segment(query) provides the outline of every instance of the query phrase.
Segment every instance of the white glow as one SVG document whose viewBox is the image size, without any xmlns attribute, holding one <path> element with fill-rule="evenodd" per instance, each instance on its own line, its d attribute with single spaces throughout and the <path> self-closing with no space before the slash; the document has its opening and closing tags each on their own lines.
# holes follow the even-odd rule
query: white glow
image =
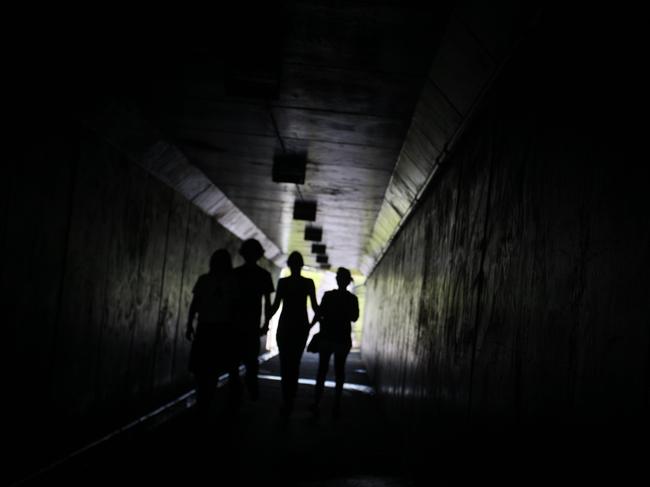
<svg viewBox="0 0 650 487">
<path fill-rule="evenodd" d="M 376 393 L 372 387 L 359 384 L 344 383 L 343 388 L 345 390 L 350 390 L 360 392 L 371 395 L 373 395 Z M 281 376 L 260 374 L 257 378 L 268 380 L 281 381 Z M 316 386 L 316 381 L 313 379 L 298 378 L 298 381 L 300 384 Z M 335 382 L 326 380 L 324 384 L 326 388 L 335 388 Z"/>
</svg>

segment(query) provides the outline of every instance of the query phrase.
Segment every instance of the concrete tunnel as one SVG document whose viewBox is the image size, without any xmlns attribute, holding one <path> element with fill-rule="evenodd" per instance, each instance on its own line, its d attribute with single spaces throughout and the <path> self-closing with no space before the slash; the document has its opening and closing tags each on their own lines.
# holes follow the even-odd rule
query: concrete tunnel
<svg viewBox="0 0 650 487">
<path fill-rule="evenodd" d="M 155 12 L 140 19 L 121 11 L 80 21 L 73 42 L 77 55 L 69 68 L 57 43 L 69 25 L 48 19 L 22 25 L 24 36 L 9 58 L 5 113 L 10 124 L 3 165 L 0 228 L 3 326 L 9 346 L 5 371 L 5 482 L 12 485 L 178 484 L 365 485 L 580 484 L 600 480 L 626 484 L 644 474 L 648 459 L 648 415 L 650 408 L 650 230 L 647 157 L 640 158 L 641 67 L 634 13 L 615 6 L 575 8 L 542 2 L 344 2 L 299 0 L 256 5 L 220 6 L 216 12 Z M 243 404 L 240 418 L 200 427 L 192 422 L 194 380 L 187 366 L 190 345 L 183 333 L 194 284 L 215 248 L 226 248 L 240 266 L 239 246 L 247 237 L 259 240 L 266 251 L 261 263 L 278 283 L 290 251 L 301 251 L 319 297 L 334 286 L 333 274 L 340 265 L 349 268 L 364 312 L 354 325 L 341 418 L 311 417 L 305 406 L 311 397 L 317 356 L 303 354 L 297 409 L 287 423 L 279 424 L 278 360 L 272 331 L 261 339 L 261 400 Z"/>
</svg>

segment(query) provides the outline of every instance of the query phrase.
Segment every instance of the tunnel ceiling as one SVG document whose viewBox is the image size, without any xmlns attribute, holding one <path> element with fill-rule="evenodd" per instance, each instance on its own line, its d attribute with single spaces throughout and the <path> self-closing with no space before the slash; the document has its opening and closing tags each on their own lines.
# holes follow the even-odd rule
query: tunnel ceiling
<svg viewBox="0 0 650 487">
<path fill-rule="evenodd" d="M 175 38 L 145 44 L 143 54 L 148 60 L 146 83 L 139 92 L 147 119 L 198 168 L 285 253 L 298 249 L 303 255 L 307 265 L 318 267 L 311 242 L 304 239 L 305 225 L 320 226 L 330 265 L 358 269 L 373 228 L 435 51 L 437 30 L 444 8 L 416 7 L 400 2 L 287 2 L 282 9 L 256 6 L 254 15 L 242 8 L 227 8 L 211 28 L 199 28 L 182 42 Z M 272 180 L 274 154 L 297 153 L 306 155 L 305 184 L 279 183 Z M 316 221 L 293 220 L 294 202 L 298 200 L 317 202 Z"/>
</svg>

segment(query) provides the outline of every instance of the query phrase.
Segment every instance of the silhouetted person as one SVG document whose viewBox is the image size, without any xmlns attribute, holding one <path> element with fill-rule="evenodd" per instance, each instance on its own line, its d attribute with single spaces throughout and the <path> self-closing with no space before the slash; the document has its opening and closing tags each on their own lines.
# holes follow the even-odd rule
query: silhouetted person
<svg viewBox="0 0 650 487">
<path fill-rule="evenodd" d="M 346 290 L 352 279 L 348 269 L 340 267 L 337 272 L 336 278 L 338 286 L 337 290 L 327 291 L 323 296 L 320 307 L 312 323 L 320 322 L 319 363 L 315 391 L 315 401 L 311 408 L 316 415 L 319 411 L 319 405 L 324 389 L 324 384 L 329 366 L 330 357 L 334 353 L 334 360 L 336 384 L 333 414 L 337 417 L 340 413 L 340 404 L 343 387 L 345 380 L 345 362 L 352 346 L 351 335 L 351 323 L 357 320 L 359 316 L 358 298 Z"/>
<path fill-rule="evenodd" d="M 266 334 L 270 317 L 270 295 L 274 290 L 271 274 L 266 270 L 257 265 L 257 261 L 264 255 L 264 249 L 256 239 L 248 239 L 242 243 L 239 253 L 244 258 L 245 263 L 233 271 L 237 296 L 236 303 L 236 320 L 237 340 L 233 345 L 237 348 L 240 360 L 246 367 L 245 381 L 251 400 L 257 400 L 259 393 L 258 381 L 257 376 L 259 367 L 258 358 L 260 350 L 260 336 Z M 260 328 L 262 309 L 262 300 L 264 300 L 264 325 Z"/>
<path fill-rule="evenodd" d="M 293 409 L 293 403 L 297 390 L 301 357 L 305 347 L 310 327 L 306 305 L 309 296 L 312 308 L 316 312 L 318 308 L 315 293 L 315 288 L 312 280 L 301 276 L 301 269 L 304 264 L 302 256 L 299 252 L 294 251 L 290 255 L 287 262 L 291 272 L 291 276 L 279 279 L 277 293 L 271 311 L 271 317 L 275 314 L 282 302 L 282 310 L 279 321 L 276 337 L 279 350 L 283 402 L 281 412 L 287 416 Z"/>
<path fill-rule="evenodd" d="M 197 400 L 197 409 L 202 417 L 206 416 L 214 396 L 219 375 L 227 370 L 232 372 L 236 359 L 231 346 L 234 330 L 232 316 L 232 287 L 231 283 L 232 265 L 230 254 L 224 248 L 214 252 L 210 259 L 209 272 L 200 276 L 193 289 L 193 297 L 190 307 L 186 331 L 186 339 L 192 340 L 189 367 L 196 380 Z M 198 322 L 196 332 L 193 325 L 194 318 L 198 313 Z M 231 381 L 235 378 L 231 374 Z"/>
</svg>

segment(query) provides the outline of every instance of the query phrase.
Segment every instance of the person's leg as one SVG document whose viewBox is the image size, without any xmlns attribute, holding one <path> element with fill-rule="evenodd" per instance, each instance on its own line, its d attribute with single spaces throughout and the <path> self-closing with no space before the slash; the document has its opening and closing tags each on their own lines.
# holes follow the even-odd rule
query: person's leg
<svg viewBox="0 0 650 487">
<path fill-rule="evenodd" d="M 292 400 L 297 396 L 298 383 L 300 376 L 300 367 L 302 356 L 306 343 L 303 341 L 296 344 L 294 351 L 293 360 L 293 371 L 292 394 Z"/>
<path fill-rule="evenodd" d="M 294 402 L 298 386 L 300 361 L 302 356 L 302 351 L 301 344 L 295 339 L 285 342 L 283 348 L 280 349 L 281 361 L 282 388 L 283 398 L 282 413 L 288 415 L 293 409 Z"/>
<path fill-rule="evenodd" d="M 298 383 L 300 353 L 296 348 L 296 344 L 292 343 L 290 348 L 287 352 L 286 373 L 286 385 L 285 404 L 289 410 L 293 410 L 293 404 L 297 389 L 297 381 Z"/>
<path fill-rule="evenodd" d="M 324 385 L 329 367 L 329 363 L 330 359 L 332 353 L 331 350 L 321 350 L 319 353 L 319 362 L 315 388 L 314 405 L 317 407 L 322 397 L 324 389 Z"/>
<path fill-rule="evenodd" d="M 278 343 L 280 366 L 281 383 L 281 387 L 283 406 L 282 405 L 283 413 L 286 408 L 287 400 L 289 396 L 289 386 L 290 366 L 289 351 L 284 341 L 279 340 Z"/>
<path fill-rule="evenodd" d="M 206 373 L 199 373 L 195 375 L 196 381 L 196 406 L 199 420 L 204 421 L 208 419 L 211 406 L 215 391 L 216 386 Z"/>
<path fill-rule="evenodd" d="M 241 404 L 242 389 L 242 385 L 240 377 L 239 367 L 240 363 L 238 359 L 239 355 L 233 351 L 230 358 L 227 369 L 228 377 L 228 408 L 232 411 L 238 410 Z"/>
<path fill-rule="evenodd" d="M 228 374 L 228 393 L 227 406 L 230 411 L 234 411 L 239 408 L 241 400 L 242 386 L 240 378 L 239 367 L 242 360 L 242 345 L 240 337 L 232 330 L 226 329 L 223 334 L 222 340 L 219 346 L 220 353 L 223 357 L 223 361 L 220 370 L 220 374 L 224 372 Z"/>
<path fill-rule="evenodd" d="M 335 378 L 336 382 L 335 389 L 335 398 L 333 412 L 336 416 L 340 414 L 340 405 L 343 387 L 345 380 L 345 365 L 349 349 L 336 350 L 334 363 L 335 369 Z"/>
<path fill-rule="evenodd" d="M 295 337 L 295 340 L 292 345 L 293 349 L 292 362 L 291 402 L 295 399 L 299 385 L 300 371 L 301 360 L 306 346 L 308 334 L 308 330 L 306 328 L 305 332 L 300 335 Z"/>
<path fill-rule="evenodd" d="M 246 337 L 246 348 L 245 361 L 246 373 L 245 380 L 249 395 L 252 400 L 257 400 L 259 396 L 258 378 L 259 364 L 258 360 L 260 343 L 259 337 L 255 334 L 250 336 Z"/>
</svg>

